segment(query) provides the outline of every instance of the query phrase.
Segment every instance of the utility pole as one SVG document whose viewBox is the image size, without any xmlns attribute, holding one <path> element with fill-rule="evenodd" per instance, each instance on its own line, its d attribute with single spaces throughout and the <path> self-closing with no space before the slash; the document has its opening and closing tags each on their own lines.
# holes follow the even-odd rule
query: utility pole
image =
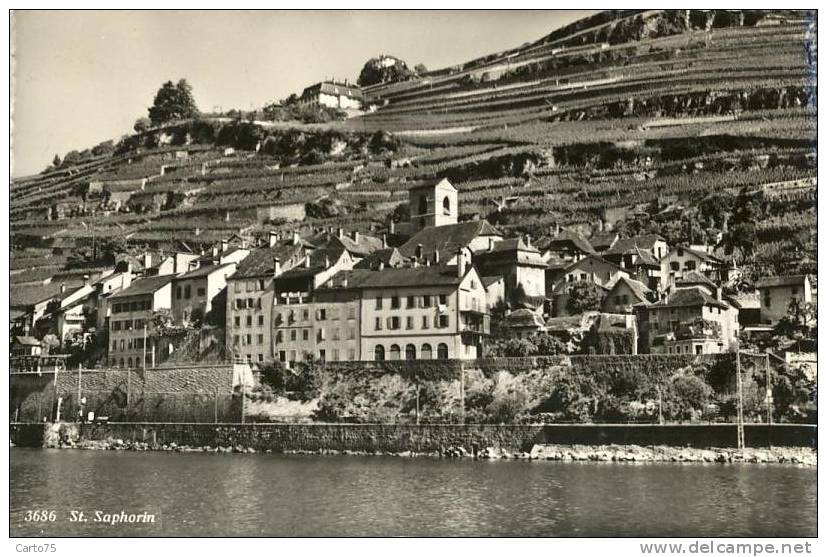
<svg viewBox="0 0 827 557">
<path fill-rule="evenodd" d="M 146 370 L 146 360 L 147 338 L 147 324 L 145 320 L 144 325 L 143 351 L 142 358 L 142 368 Z"/>
<path fill-rule="evenodd" d="M 767 424 L 772 426 L 772 409 L 773 399 L 771 379 L 771 374 L 769 356 L 768 352 L 765 356 L 766 386 L 767 417 Z"/>
<path fill-rule="evenodd" d="M 737 419 L 737 445 L 739 450 L 744 450 L 744 443 L 743 410 L 743 396 L 741 372 L 740 349 L 736 353 L 736 369 L 737 391 L 738 400 Z"/>
</svg>

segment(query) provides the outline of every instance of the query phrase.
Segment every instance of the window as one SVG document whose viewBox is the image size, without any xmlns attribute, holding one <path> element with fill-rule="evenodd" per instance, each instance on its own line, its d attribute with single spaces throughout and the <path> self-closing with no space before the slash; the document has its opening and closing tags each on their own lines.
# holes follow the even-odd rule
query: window
<svg viewBox="0 0 827 557">
<path fill-rule="evenodd" d="M 670 262 L 670 270 L 673 271 L 678 271 L 680 267 L 679 263 L 672 261 L 674 262 Z"/>
<path fill-rule="evenodd" d="M 401 353 L 399 345 L 395 344 L 393 344 L 390 348 L 390 357 L 389 359 L 393 361 L 398 360 L 400 359 Z"/>
<path fill-rule="evenodd" d="M 447 305 L 448 301 L 447 300 L 447 295 L 445 294 L 440 294 L 439 297 L 439 304 L 442 305 Z"/>
<path fill-rule="evenodd" d="M 264 317 L 263 315 L 259 315 L 258 318 L 258 324 L 259 326 L 263 326 L 264 324 Z"/>
<path fill-rule="evenodd" d="M 308 321 L 309 319 L 309 309 L 303 309 L 302 312 L 302 320 L 304 321 Z"/>
<path fill-rule="evenodd" d="M 406 319 L 406 329 L 413 329 L 414 327 L 414 317 L 412 316 L 407 316 Z"/>
<path fill-rule="evenodd" d="M 439 315 L 438 319 L 438 328 L 448 328 L 449 326 L 449 316 L 447 315 Z"/>
<path fill-rule="evenodd" d="M 432 307 L 431 304 L 431 296 L 429 295 L 424 295 L 422 299 L 422 307 L 424 308 L 428 308 Z"/>
<path fill-rule="evenodd" d="M 239 298 L 235 300 L 236 304 L 236 309 L 243 309 L 244 307 L 244 300 Z"/>
<path fill-rule="evenodd" d="M 400 301 L 399 296 L 392 296 L 391 299 L 390 305 L 391 309 L 399 309 L 400 305 Z"/>
<path fill-rule="evenodd" d="M 252 336 L 251 334 L 247 334 L 246 337 L 246 343 L 247 345 L 251 345 L 252 343 Z"/>
<path fill-rule="evenodd" d="M 276 336 L 276 343 L 280 343 L 283 342 L 283 331 L 277 331 Z"/>
<path fill-rule="evenodd" d="M 240 327 L 241 323 L 240 322 L 240 316 L 235 316 L 234 319 L 234 326 L 236 327 Z"/>
<path fill-rule="evenodd" d="M 257 344 L 262 345 L 264 342 L 264 335 L 262 334 L 258 334 L 257 337 Z"/>
<path fill-rule="evenodd" d="M 258 283 L 259 289 L 260 290 L 264 290 L 265 288 L 265 283 L 264 279 L 259 279 Z"/>
<path fill-rule="evenodd" d="M 395 316 L 387 318 L 388 322 L 387 325 L 389 330 L 396 330 L 400 329 L 400 319 L 398 316 Z"/>
<path fill-rule="evenodd" d="M 181 286 L 177 286 L 176 289 L 176 299 L 181 299 L 182 295 L 182 291 Z"/>
<path fill-rule="evenodd" d="M 446 215 L 450 215 L 451 213 L 451 204 L 450 200 L 448 196 L 446 196 L 443 200 L 443 214 Z"/>
<path fill-rule="evenodd" d="M 430 344 L 426 343 L 424 344 L 423 344 L 421 348 L 420 355 L 421 359 L 429 360 L 432 359 L 432 349 Z"/>
<path fill-rule="evenodd" d="M 143 349 L 144 347 L 144 339 L 142 338 L 136 338 L 134 341 L 134 348 L 139 349 Z"/>
<path fill-rule="evenodd" d="M 437 348 L 437 358 L 440 359 L 448 359 L 448 348 L 447 344 L 443 343 L 440 343 Z"/>
<path fill-rule="evenodd" d="M 356 315 L 355 308 L 356 307 L 350 306 L 348 308 L 348 319 L 355 319 Z"/>
<path fill-rule="evenodd" d="M 355 328 L 353 327 L 349 327 L 348 330 L 348 340 L 352 340 L 355 339 Z"/>
<path fill-rule="evenodd" d="M 408 360 L 415 360 L 416 358 L 416 347 L 412 344 L 407 344 L 405 350 L 405 359 Z"/>
<path fill-rule="evenodd" d="M 306 341 L 309 340 L 309 329 L 303 329 L 302 332 L 302 340 Z"/>
<path fill-rule="evenodd" d="M 317 341 L 322 341 L 326 340 L 326 336 L 325 329 L 322 328 L 317 330 L 316 335 Z"/>
<path fill-rule="evenodd" d="M 416 297 L 414 296 L 409 296 L 411 295 L 407 296 L 407 307 L 408 309 L 415 308 L 416 306 Z"/>
<path fill-rule="evenodd" d="M 422 328 L 425 329 L 429 329 L 430 326 L 429 321 L 429 316 L 425 315 L 423 316 L 422 317 Z"/>
<path fill-rule="evenodd" d="M 296 341 L 297 339 L 297 331 L 294 329 L 293 328 L 290 332 L 290 340 L 292 341 Z"/>
<path fill-rule="evenodd" d="M 376 301 L 375 309 L 380 310 L 382 309 L 383 305 L 382 301 L 382 297 L 378 297 L 377 296 Z"/>
<path fill-rule="evenodd" d="M 262 362 L 264 361 L 264 357 L 262 353 L 259 353 L 258 356 L 258 362 Z"/>
<path fill-rule="evenodd" d="M 286 362 L 286 352 L 282 350 L 283 351 L 279 351 L 279 361 L 284 362 Z"/>
<path fill-rule="evenodd" d="M 769 308 L 770 307 L 772 306 L 771 301 L 771 297 L 768 291 L 765 295 L 764 300 L 764 305 Z"/>
<path fill-rule="evenodd" d="M 112 324 L 113 331 L 120 331 L 121 329 L 121 322 L 119 321 L 113 321 Z"/>
<path fill-rule="evenodd" d="M 323 362 L 326 360 L 326 351 L 323 349 L 322 348 L 319 352 L 319 359 L 322 363 Z"/>
<path fill-rule="evenodd" d="M 318 310 L 318 314 L 317 319 L 321 321 L 323 321 L 327 319 L 327 313 L 325 308 L 321 308 L 319 309 Z"/>
<path fill-rule="evenodd" d="M 189 284 L 184 287 L 184 295 L 185 299 L 190 299 L 191 297 L 191 287 Z"/>
<path fill-rule="evenodd" d="M 684 269 L 687 271 L 692 271 L 696 270 L 696 262 L 693 260 L 689 260 L 684 263 Z"/>
<path fill-rule="evenodd" d="M 246 316 L 246 325 L 247 327 L 251 327 L 253 322 L 252 320 L 252 316 L 251 315 L 247 315 L 249 316 Z"/>
<path fill-rule="evenodd" d="M 197 294 L 199 297 L 203 297 L 206 296 L 206 289 L 203 287 L 199 287 L 197 290 Z"/>
<path fill-rule="evenodd" d="M 382 330 L 382 318 L 380 317 L 376 317 L 375 320 L 375 330 Z"/>
<path fill-rule="evenodd" d="M 241 284 L 241 282 L 239 281 L 234 281 L 234 292 L 238 293 L 242 291 Z"/>
<path fill-rule="evenodd" d="M 234 346 L 238 346 L 240 341 L 239 335 L 234 335 L 233 338 L 233 344 Z"/>
<path fill-rule="evenodd" d="M 377 361 L 384 361 L 385 359 L 385 351 L 383 346 L 381 345 L 377 345 L 374 350 L 374 359 Z"/>
<path fill-rule="evenodd" d="M 112 345 L 112 350 L 115 351 L 117 350 L 117 341 L 115 340 L 113 340 Z"/>
<path fill-rule="evenodd" d="M 254 306 L 254 299 L 252 298 L 247 298 L 247 308 L 253 308 Z"/>
<path fill-rule="evenodd" d="M 290 310 L 288 313 L 288 324 L 291 324 L 295 322 L 295 314 L 293 310 Z"/>
</svg>

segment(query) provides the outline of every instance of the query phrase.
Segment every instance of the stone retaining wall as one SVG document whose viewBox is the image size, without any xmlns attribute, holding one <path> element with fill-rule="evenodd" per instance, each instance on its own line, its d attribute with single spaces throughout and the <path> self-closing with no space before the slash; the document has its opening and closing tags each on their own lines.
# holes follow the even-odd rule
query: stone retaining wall
<svg viewBox="0 0 827 557">
<path fill-rule="evenodd" d="M 277 452 L 329 450 L 363 452 L 432 452 L 454 447 L 462 447 L 469 451 L 490 447 L 514 451 L 530 451 L 535 444 L 594 445 L 620 444 L 686 446 L 698 448 L 719 447 L 734 447 L 737 429 L 731 424 L 693 425 L 474 425 L 441 424 L 415 425 L 341 424 L 204 424 L 109 423 L 105 424 L 83 424 L 78 426 L 79 439 L 89 441 L 115 439 L 161 445 L 174 443 L 194 447 L 246 447 Z M 768 427 L 761 424 L 745 425 L 745 438 L 748 446 L 799 446 L 816 448 L 817 428 L 811 425 L 783 424 Z M 11 437 L 14 444 L 30 446 L 43 437 L 44 424 L 11 424 Z"/>
</svg>

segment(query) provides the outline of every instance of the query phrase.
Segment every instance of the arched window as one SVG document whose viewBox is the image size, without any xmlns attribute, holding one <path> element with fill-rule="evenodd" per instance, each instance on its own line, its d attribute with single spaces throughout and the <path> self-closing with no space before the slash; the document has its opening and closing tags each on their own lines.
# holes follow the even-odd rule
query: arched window
<svg viewBox="0 0 827 557">
<path fill-rule="evenodd" d="M 375 348 L 374 352 L 374 356 L 376 361 L 384 361 L 385 359 L 385 350 L 383 346 L 378 344 Z"/>
<path fill-rule="evenodd" d="M 438 344 L 437 353 L 437 358 L 440 359 L 448 359 L 448 348 L 447 344 L 443 343 Z"/>
<path fill-rule="evenodd" d="M 399 345 L 395 344 L 393 344 L 390 348 L 390 360 L 399 360 L 400 358 L 401 353 Z"/>
<path fill-rule="evenodd" d="M 127 359 L 127 366 L 128 368 L 132 368 L 132 361 L 131 357 Z"/>
<path fill-rule="evenodd" d="M 416 349 L 414 345 L 412 344 L 407 344 L 405 350 L 405 356 L 406 360 L 415 360 L 416 358 Z"/>
<path fill-rule="evenodd" d="M 443 211 L 445 215 L 450 215 L 451 213 L 451 204 L 450 200 L 448 196 L 446 196 L 443 200 Z"/>
<path fill-rule="evenodd" d="M 422 345 L 421 350 L 421 359 L 429 360 L 432 359 L 432 349 L 431 345 L 426 343 Z"/>
</svg>

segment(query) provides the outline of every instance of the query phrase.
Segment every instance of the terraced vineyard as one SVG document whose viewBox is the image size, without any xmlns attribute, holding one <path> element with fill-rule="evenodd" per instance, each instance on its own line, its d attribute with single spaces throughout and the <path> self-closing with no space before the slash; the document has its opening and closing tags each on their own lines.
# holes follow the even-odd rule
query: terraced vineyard
<svg viewBox="0 0 827 557">
<path fill-rule="evenodd" d="M 720 241 L 742 204 L 755 203 L 755 250 L 736 254 L 742 263 L 765 272 L 815 272 L 815 184 L 809 192 L 768 197 L 761 185 L 816 177 L 816 30 L 811 16 L 802 12 L 706 11 L 608 11 L 555 31 L 536 42 L 406 81 L 365 88 L 366 99 L 378 109 L 344 121 L 321 125 L 270 126 L 214 119 L 179 123 L 131 137 L 111 153 L 11 183 L 12 235 L 16 247 L 84 244 L 93 235 L 123 238 L 133 245 L 165 246 L 181 240 L 196 248 L 237 232 L 254 235 L 269 229 L 309 228 L 337 224 L 364 231 L 388 229 L 391 212 L 402 202 L 412 181 L 445 175 L 459 188 L 461 209 L 467 218 L 488 218 L 507 233 L 526 232 L 541 238 L 556 224 L 593 229 L 609 224 L 624 232 L 655 229 L 673 242 Z M 721 195 L 727 196 L 728 218 L 708 214 L 702 200 Z"/>
</svg>

